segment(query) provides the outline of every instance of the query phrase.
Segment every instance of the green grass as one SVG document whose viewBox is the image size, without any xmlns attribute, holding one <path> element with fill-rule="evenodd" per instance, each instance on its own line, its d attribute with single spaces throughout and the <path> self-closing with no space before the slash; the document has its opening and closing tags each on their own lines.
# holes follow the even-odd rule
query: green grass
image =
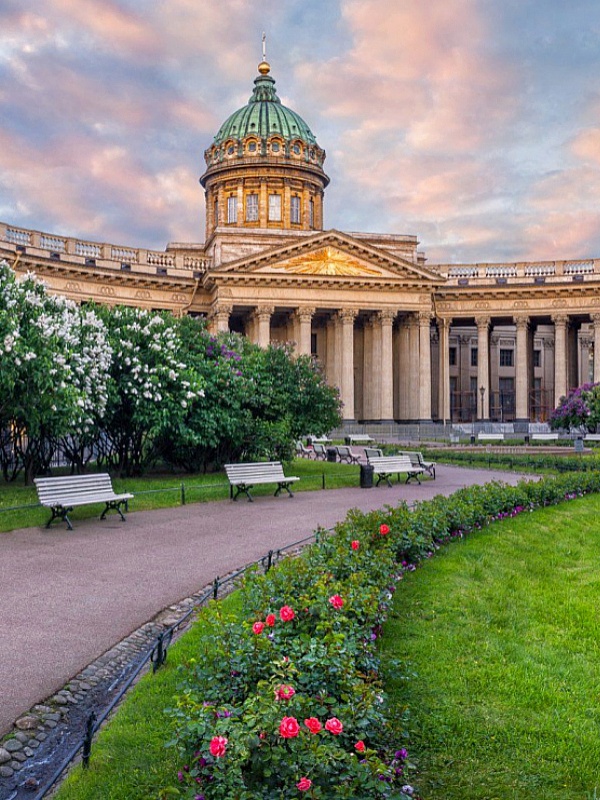
<svg viewBox="0 0 600 800">
<path fill-rule="evenodd" d="M 178 505 L 183 501 L 181 488 L 183 483 L 186 503 L 222 500 L 229 498 L 229 486 L 224 472 L 194 475 L 165 473 L 153 474 L 139 478 L 113 478 L 113 486 L 117 492 L 131 492 L 136 496 L 129 504 L 130 511 L 150 510 Z M 326 489 L 339 488 L 347 486 L 359 486 L 359 470 L 357 466 L 335 463 L 311 461 L 307 459 L 297 459 L 292 464 L 284 466 L 284 473 L 302 478 L 293 487 L 293 492 L 322 490 L 324 480 Z M 0 533 L 24 527 L 37 527 L 45 524 L 50 515 L 49 510 L 38 507 L 6 510 L 18 506 L 37 505 L 37 495 L 34 486 L 25 487 L 21 484 L 0 483 Z M 73 521 L 97 516 L 104 506 L 100 505 L 80 506 L 70 515 Z M 256 496 L 272 494 L 273 486 L 256 486 L 252 493 Z"/>
<path fill-rule="evenodd" d="M 417 784 L 425 800 L 517 800 L 584 800 L 600 793 L 600 637 L 598 633 L 598 605 L 600 574 L 598 567 L 600 498 L 594 496 L 504 521 L 446 548 L 415 572 L 408 575 L 398 589 L 382 642 L 385 658 L 399 660 L 389 685 L 399 717 L 408 705 L 411 755 L 417 759 L 420 773 Z"/>
<path fill-rule="evenodd" d="M 89 768 L 84 771 L 80 765 L 72 770 L 55 795 L 55 800 L 146 800 L 163 797 L 162 790 L 169 786 L 177 786 L 177 772 L 181 765 L 176 748 L 166 748 L 165 743 L 173 737 L 173 726 L 163 710 L 172 705 L 181 677 L 177 666 L 193 658 L 202 634 L 202 617 L 200 613 L 200 620 L 170 649 L 166 665 L 155 674 L 146 674 L 125 698 L 116 715 L 100 732 L 94 742 Z M 225 613 L 239 613 L 239 595 L 236 593 L 220 601 Z"/>
</svg>

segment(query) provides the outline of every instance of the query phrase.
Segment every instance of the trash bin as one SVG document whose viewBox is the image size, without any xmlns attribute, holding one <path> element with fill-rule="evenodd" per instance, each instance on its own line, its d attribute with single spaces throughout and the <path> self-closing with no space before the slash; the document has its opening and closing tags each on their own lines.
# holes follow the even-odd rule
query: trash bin
<svg viewBox="0 0 600 800">
<path fill-rule="evenodd" d="M 327 461 L 335 463 L 337 460 L 337 452 L 335 448 L 327 448 L 326 453 L 327 457 Z"/>
<path fill-rule="evenodd" d="M 373 481 L 374 469 L 373 465 L 369 464 L 360 464 L 360 488 L 373 488 Z"/>
<path fill-rule="evenodd" d="M 584 442 L 583 437 L 579 436 L 578 435 L 574 442 L 574 449 L 576 453 L 583 453 L 584 451 Z"/>
</svg>

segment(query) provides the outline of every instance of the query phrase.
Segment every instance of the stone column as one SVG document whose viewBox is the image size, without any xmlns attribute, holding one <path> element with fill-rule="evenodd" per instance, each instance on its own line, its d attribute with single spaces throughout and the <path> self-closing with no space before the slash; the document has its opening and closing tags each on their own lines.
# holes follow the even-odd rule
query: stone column
<svg viewBox="0 0 600 800">
<path fill-rule="evenodd" d="M 567 359 L 566 340 L 568 316 L 565 314 L 556 314 L 551 317 L 555 327 L 555 350 L 554 373 L 554 407 L 556 407 L 561 397 L 566 396 L 567 392 Z"/>
<path fill-rule="evenodd" d="M 295 311 L 294 317 L 296 324 L 297 337 L 296 352 L 299 355 L 311 355 L 311 341 L 312 319 L 315 312 L 315 308 L 300 308 Z"/>
<path fill-rule="evenodd" d="M 442 318 L 438 318 L 437 322 L 439 335 L 439 399 L 438 404 L 440 421 L 444 422 L 451 421 L 450 404 L 449 355 L 449 341 L 450 319 Z"/>
<path fill-rule="evenodd" d="M 530 372 L 529 365 L 530 360 L 528 331 L 529 327 L 529 319 L 526 317 L 515 317 L 516 333 L 515 372 L 516 378 L 515 382 L 516 396 L 516 421 L 529 421 L 529 376 Z"/>
<path fill-rule="evenodd" d="M 271 306 L 258 306 L 254 313 L 256 345 L 257 344 L 265 349 L 270 343 L 270 323 L 274 308 Z"/>
<path fill-rule="evenodd" d="M 268 224 L 268 203 L 267 184 L 264 180 L 260 182 L 259 199 L 259 226 L 262 228 L 267 228 Z"/>
<path fill-rule="evenodd" d="M 220 332 L 229 332 L 229 319 L 232 312 L 232 306 L 227 304 L 217 304 L 212 310 L 209 316 L 209 329 L 211 334 L 215 335 Z"/>
<path fill-rule="evenodd" d="M 393 404 L 393 353 L 392 330 L 393 324 L 396 314 L 395 310 L 387 309 L 377 313 L 379 325 L 380 353 L 379 363 L 374 358 L 374 365 L 380 376 L 380 406 L 378 418 L 383 422 L 393 422 L 394 417 Z"/>
<path fill-rule="evenodd" d="M 409 360 L 410 356 L 409 339 L 409 330 L 407 318 L 403 318 L 400 323 L 398 334 L 398 360 L 397 364 L 398 382 L 398 419 L 403 421 L 409 419 L 410 415 L 409 408 Z"/>
<path fill-rule="evenodd" d="M 429 312 L 420 312 L 418 316 L 419 330 L 419 418 L 420 421 L 431 421 L 431 334 L 430 327 L 431 316 Z"/>
<path fill-rule="evenodd" d="M 326 373 L 329 384 L 339 387 L 340 383 L 338 373 L 338 369 L 337 348 L 336 344 L 337 338 L 337 322 L 335 317 L 331 317 L 326 324 Z"/>
<path fill-rule="evenodd" d="M 478 381 L 477 388 L 477 419 L 489 419 L 490 397 L 489 364 L 489 340 L 490 318 L 486 317 L 477 317 L 476 321 L 478 332 L 478 362 L 477 377 Z M 483 410 L 480 391 L 482 386 L 484 388 L 483 399 Z"/>
<path fill-rule="evenodd" d="M 349 309 L 343 309 L 338 312 L 339 325 L 338 329 L 341 333 L 341 373 L 340 388 L 343 405 L 342 415 L 344 420 L 353 421 L 355 416 L 354 405 L 354 322 L 356 315 L 356 311 Z"/>
<path fill-rule="evenodd" d="M 419 386 L 420 370 L 420 360 L 419 356 L 420 340 L 419 321 L 416 315 L 412 314 L 408 319 L 407 323 L 408 327 L 408 360 L 406 365 L 405 378 L 407 385 L 407 417 L 409 421 L 416 422 L 420 417 L 420 390 Z"/>
<path fill-rule="evenodd" d="M 594 382 L 600 382 L 600 314 L 592 314 L 591 319 L 593 327 L 593 345 L 594 351 L 593 355 L 594 359 L 593 364 L 593 378 Z"/>
<path fill-rule="evenodd" d="M 377 383 L 380 376 L 380 372 L 377 367 L 376 355 L 375 326 L 373 317 L 372 316 L 365 322 L 363 334 L 363 417 L 367 420 L 374 420 L 378 418 L 378 403 L 379 393 Z"/>
</svg>

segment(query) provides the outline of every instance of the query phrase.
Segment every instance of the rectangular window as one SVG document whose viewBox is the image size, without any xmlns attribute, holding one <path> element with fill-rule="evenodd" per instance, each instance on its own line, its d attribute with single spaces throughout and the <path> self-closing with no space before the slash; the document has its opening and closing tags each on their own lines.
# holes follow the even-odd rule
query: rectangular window
<svg viewBox="0 0 600 800">
<path fill-rule="evenodd" d="M 541 367 L 541 350 L 539 349 L 534 349 L 533 354 L 533 368 L 537 368 Z"/>
<path fill-rule="evenodd" d="M 281 221 L 281 195 L 277 194 L 269 194 L 268 215 L 268 221 Z"/>
<path fill-rule="evenodd" d="M 258 210 L 258 194 L 248 194 L 246 197 L 246 221 L 250 222 L 254 221 L 258 221 L 259 217 Z"/>
<path fill-rule="evenodd" d="M 314 215 L 314 200 L 311 198 L 309 202 L 309 225 L 311 229 L 314 228 L 315 224 Z"/>
<path fill-rule="evenodd" d="M 449 365 L 452 366 L 456 366 L 457 362 L 457 348 L 455 347 L 449 347 Z"/>
<path fill-rule="evenodd" d="M 300 196 L 291 196 L 291 223 L 299 224 L 301 222 L 300 211 Z"/>
<path fill-rule="evenodd" d="M 237 196 L 229 196 L 227 199 L 227 218 L 228 224 L 233 224 L 237 223 Z"/>
<path fill-rule="evenodd" d="M 311 355 L 317 355 L 317 334 L 315 333 L 311 333 Z"/>
<path fill-rule="evenodd" d="M 514 367 L 514 351 L 511 349 L 500 349 L 499 354 L 499 367 Z"/>
<path fill-rule="evenodd" d="M 218 226 L 219 222 L 219 218 L 218 213 L 219 213 L 218 200 L 214 200 L 214 220 L 215 226 Z"/>
<path fill-rule="evenodd" d="M 475 368 L 478 364 L 478 348 L 476 347 L 472 347 L 471 350 L 471 366 Z"/>
</svg>

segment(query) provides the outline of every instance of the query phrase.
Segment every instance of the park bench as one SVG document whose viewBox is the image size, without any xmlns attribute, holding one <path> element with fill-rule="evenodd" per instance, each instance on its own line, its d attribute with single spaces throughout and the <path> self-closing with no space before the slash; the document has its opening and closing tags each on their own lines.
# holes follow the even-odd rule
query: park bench
<svg viewBox="0 0 600 800">
<path fill-rule="evenodd" d="M 584 442 L 599 443 L 600 441 L 600 434 L 596 433 L 597 434 L 586 434 L 584 437 Z"/>
<path fill-rule="evenodd" d="M 370 435 L 366 434 L 347 434 L 345 437 L 345 444 L 351 446 L 357 444 L 364 445 L 368 445 L 374 441 Z"/>
<path fill-rule="evenodd" d="M 302 441 L 296 441 L 296 454 L 301 457 L 306 458 L 312 458 L 314 454 L 313 449 L 305 446 Z"/>
<path fill-rule="evenodd" d="M 425 461 L 421 452 L 415 451 L 408 451 L 398 454 L 408 456 L 414 467 L 422 467 L 424 471 L 434 479 L 435 479 L 435 474 L 436 462 L 432 461 Z"/>
<path fill-rule="evenodd" d="M 331 444 L 331 439 L 325 436 L 318 437 L 310 434 L 307 438 L 307 443 L 312 445 L 316 444 L 325 445 Z"/>
<path fill-rule="evenodd" d="M 253 501 L 249 490 L 258 484 L 277 483 L 277 488 L 273 496 L 278 496 L 282 489 L 286 490 L 289 496 L 293 498 L 293 494 L 289 487 L 291 483 L 298 481 L 300 477 L 290 476 L 285 476 L 281 462 L 257 462 L 251 463 L 226 464 L 225 469 L 230 485 L 230 497 L 235 501 L 240 493 L 245 493 L 249 501 Z"/>
<path fill-rule="evenodd" d="M 559 435 L 558 433 L 533 433 L 530 437 L 530 441 L 558 441 Z"/>
<path fill-rule="evenodd" d="M 364 452 L 367 459 L 368 460 L 375 457 L 383 457 L 383 451 L 378 448 L 371 448 L 365 447 Z"/>
<path fill-rule="evenodd" d="M 110 509 L 118 512 L 122 520 L 126 521 L 121 509 L 122 504 L 127 510 L 127 502 L 134 496 L 128 493 L 116 494 L 113 489 L 110 476 L 106 473 L 95 474 L 37 478 L 34 481 L 41 505 L 51 509 L 52 515 L 46 525 L 47 529 L 56 518 L 65 521 L 69 530 L 74 530 L 68 515 L 76 506 L 98 503 L 105 503 L 105 507 L 99 519 L 104 519 Z"/>
<path fill-rule="evenodd" d="M 504 433 L 490 433 L 480 432 L 478 435 L 478 441 L 504 441 Z"/>
<path fill-rule="evenodd" d="M 398 482 L 400 479 L 400 474 L 402 473 L 407 475 L 405 483 L 409 483 L 410 479 L 414 479 L 420 484 L 419 476 L 424 472 L 423 467 L 415 466 L 407 455 L 397 455 L 395 456 L 389 456 L 369 458 L 369 464 L 373 466 L 374 474 L 378 476 L 377 485 L 384 479 L 390 488 L 392 484 L 390 479 L 393 474 L 398 474 Z"/>
<path fill-rule="evenodd" d="M 359 464 L 359 457 L 357 454 L 353 453 L 350 447 L 345 445 L 341 445 L 335 447 L 340 463 Z"/>
<path fill-rule="evenodd" d="M 327 460 L 327 452 L 326 447 L 322 444 L 315 443 L 317 444 L 313 444 L 313 450 L 316 460 Z"/>
</svg>

